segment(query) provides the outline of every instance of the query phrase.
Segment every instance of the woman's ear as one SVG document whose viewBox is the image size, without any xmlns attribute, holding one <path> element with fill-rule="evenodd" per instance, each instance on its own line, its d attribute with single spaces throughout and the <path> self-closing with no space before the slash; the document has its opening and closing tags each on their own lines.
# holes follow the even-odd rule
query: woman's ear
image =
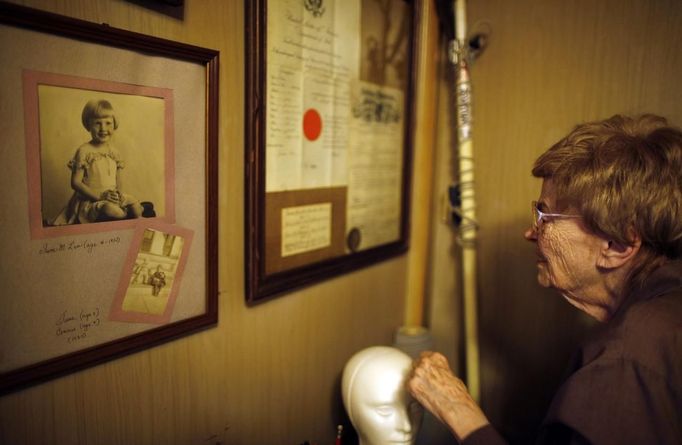
<svg viewBox="0 0 682 445">
<path fill-rule="evenodd" d="M 641 247 L 641 238 L 633 229 L 630 234 L 631 243 L 625 244 L 617 241 L 604 239 L 597 266 L 608 269 L 612 269 L 620 267 L 630 262 L 637 254 Z"/>
</svg>

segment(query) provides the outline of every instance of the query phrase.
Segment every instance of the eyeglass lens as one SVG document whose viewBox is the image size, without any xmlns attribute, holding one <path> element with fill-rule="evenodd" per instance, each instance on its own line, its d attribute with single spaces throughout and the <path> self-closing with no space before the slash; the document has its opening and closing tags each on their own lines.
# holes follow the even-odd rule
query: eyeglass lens
<svg viewBox="0 0 682 445">
<path fill-rule="evenodd" d="M 532 201 L 531 204 L 532 222 L 532 226 L 533 230 L 537 230 L 540 222 L 541 217 L 541 213 L 537 207 L 537 201 Z"/>
</svg>

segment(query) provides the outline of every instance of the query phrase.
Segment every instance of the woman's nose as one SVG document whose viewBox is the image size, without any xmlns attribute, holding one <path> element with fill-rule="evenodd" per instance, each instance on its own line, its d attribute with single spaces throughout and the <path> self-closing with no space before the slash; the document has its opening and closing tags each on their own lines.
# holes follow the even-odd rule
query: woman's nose
<svg viewBox="0 0 682 445">
<path fill-rule="evenodd" d="M 524 233 L 524 238 L 529 241 L 534 242 L 532 241 L 537 241 L 537 230 L 531 226 L 532 227 L 528 227 Z"/>
</svg>

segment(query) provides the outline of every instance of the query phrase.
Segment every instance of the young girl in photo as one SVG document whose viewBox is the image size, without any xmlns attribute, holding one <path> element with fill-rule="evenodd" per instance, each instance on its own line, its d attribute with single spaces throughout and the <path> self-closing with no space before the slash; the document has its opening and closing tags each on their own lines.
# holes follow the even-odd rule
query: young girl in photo
<svg viewBox="0 0 682 445">
<path fill-rule="evenodd" d="M 165 274 L 161 269 L 161 265 L 158 265 L 155 272 L 151 276 L 149 279 L 149 282 L 152 286 L 152 296 L 159 296 L 161 290 L 166 284 L 166 278 Z"/>
<path fill-rule="evenodd" d="M 120 171 L 124 166 L 119 153 L 112 144 L 112 138 L 119 125 L 111 104 L 106 100 L 92 100 L 86 103 L 82 113 L 82 124 L 91 135 L 91 140 L 81 145 L 67 165 L 72 172 L 70 183 L 74 193 L 66 207 L 53 221 L 52 225 L 63 225 L 137 218 L 142 216 L 143 208 L 139 201 L 132 196 L 122 192 Z"/>
</svg>

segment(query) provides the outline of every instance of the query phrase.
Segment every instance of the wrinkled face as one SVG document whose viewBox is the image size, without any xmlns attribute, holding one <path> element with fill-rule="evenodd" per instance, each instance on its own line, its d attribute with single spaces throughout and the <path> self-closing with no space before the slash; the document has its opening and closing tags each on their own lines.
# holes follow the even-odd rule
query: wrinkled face
<svg viewBox="0 0 682 445">
<path fill-rule="evenodd" d="M 102 143 L 110 141 L 111 138 L 115 130 L 115 124 L 113 116 L 102 116 L 90 119 L 90 127 L 89 127 L 93 143 Z"/>
<path fill-rule="evenodd" d="M 365 445 L 412 444 L 416 438 L 416 429 L 421 421 L 421 406 L 409 396 L 404 387 L 404 378 L 397 375 L 384 374 L 382 379 L 373 385 L 365 387 L 365 391 L 356 393 L 359 402 L 354 416 L 355 420 L 355 426 L 361 436 L 361 443 Z"/>
<path fill-rule="evenodd" d="M 536 244 L 538 281 L 541 286 L 557 289 L 573 305 L 599 319 L 593 309 L 609 302 L 603 292 L 603 278 L 597 265 L 601 249 L 604 247 L 604 239 L 590 232 L 580 218 L 550 217 L 543 218 L 536 231 L 532 227 L 525 232 L 526 239 Z M 556 197 L 551 179 L 546 179 L 543 183 L 541 195 L 538 200 L 538 208 L 545 213 L 577 214 L 577 210 L 557 208 Z"/>
</svg>

